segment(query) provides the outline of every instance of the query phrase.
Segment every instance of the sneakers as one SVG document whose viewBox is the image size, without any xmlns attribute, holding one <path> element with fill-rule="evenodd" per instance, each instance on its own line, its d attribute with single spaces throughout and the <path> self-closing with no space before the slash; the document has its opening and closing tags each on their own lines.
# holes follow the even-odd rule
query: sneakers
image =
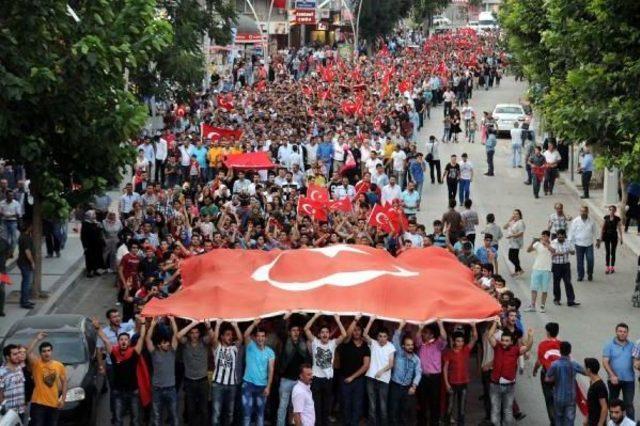
<svg viewBox="0 0 640 426">
<path fill-rule="evenodd" d="M 539 312 L 541 313 L 545 313 L 546 312 L 545 307 L 545 305 L 541 305 L 540 308 Z"/>
<path fill-rule="evenodd" d="M 606 267 L 605 274 L 608 275 L 610 274 L 611 270 L 611 268 L 610 267 Z"/>
<path fill-rule="evenodd" d="M 536 310 L 535 306 L 531 305 L 528 305 L 530 306 L 526 306 L 528 307 L 524 309 L 524 312 L 535 312 Z"/>
</svg>

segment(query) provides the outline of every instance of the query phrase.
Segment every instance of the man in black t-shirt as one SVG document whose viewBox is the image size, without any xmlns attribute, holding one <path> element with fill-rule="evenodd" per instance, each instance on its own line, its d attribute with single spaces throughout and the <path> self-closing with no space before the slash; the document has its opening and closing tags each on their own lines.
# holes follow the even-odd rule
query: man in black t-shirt
<svg viewBox="0 0 640 426">
<path fill-rule="evenodd" d="M 347 338 L 345 342 L 338 346 L 337 351 L 337 356 L 339 360 L 340 370 L 341 405 L 343 410 L 343 420 L 342 424 L 346 426 L 355 426 L 359 425 L 363 410 L 363 406 L 365 395 L 365 379 L 364 374 L 368 371 L 371 356 L 369 347 L 363 337 L 363 329 L 360 324 L 356 324 L 352 332 Z M 356 316 L 354 320 L 357 323 L 360 317 Z"/>
<path fill-rule="evenodd" d="M 608 392 L 606 386 L 598 374 L 600 367 L 598 360 L 594 358 L 586 358 L 584 361 L 586 373 L 590 380 L 590 386 L 587 395 L 587 402 L 588 412 L 585 425 L 593 426 L 603 426 L 607 420 L 608 408 Z"/>
<path fill-rule="evenodd" d="M 117 345 L 112 345 L 109 339 L 102 329 L 98 320 L 94 318 L 92 322 L 112 361 L 113 375 L 114 379 L 110 391 L 114 393 L 115 418 L 113 423 L 117 426 L 124 424 L 124 414 L 129 411 L 131 424 L 139 424 L 140 420 L 140 409 L 138 376 L 137 370 L 141 352 L 143 348 L 145 331 L 146 327 L 144 323 L 141 325 L 140 334 L 135 346 L 131 346 L 131 337 L 127 332 L 120 333 L 117 337 Z"/>
<path fill-rule="evenodd" d="M 279 402 L 277 426 L 283 426 L 288 424 L 287 419 L 288 410 L 291 400 L 291 395 L 293 388 L 297 382 L 300 373 L 300 369 L 303 364 L 308 364 L 311 359 L 306 341 L 303 337 L 301 331 L 301 327 L 298 323 L 289 322 L 291 315 L 291 311 L 284 315 L 284 319 L 287 323 L 288 333 L 280 355 L 278 361 L 279 373 L 281 377 L 279 389 Z"/>
<path fill-rule="evenodd" d="M 455 199 L 458 187 L 458 184 L 460 176 L 460 166 L 457 162 L 457 157 L 455 154 L 451 156 L 450 164 L 449 162 L 445 167 L 442 178 L 446 179 L 448 191 L 448 199 Z"/>
</svg>

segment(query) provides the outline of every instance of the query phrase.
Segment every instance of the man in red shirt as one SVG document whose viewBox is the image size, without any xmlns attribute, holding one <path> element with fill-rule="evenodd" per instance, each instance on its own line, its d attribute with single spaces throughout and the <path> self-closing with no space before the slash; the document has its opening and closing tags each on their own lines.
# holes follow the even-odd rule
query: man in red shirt
<svg viewBox="0 0 640 426">
<path fill-rule="evenodd" d="M 559 324 L 554 322 L 548 322 L 545 327 L 547 337 L 539 343 L 537 354 L 537 359 L 533 371 L 533 376 L 535 376 L 540 368 L 542 368 L 541 379 L 541 385 L 550 422 L 554 422 L 553 387 L 553 382 L 547 382 L 545 379 L 547 371 L 555 360 L 560 359 L 560 345 L 561 341 L 557 339 L 559 332 Z"/>
<path fill-rule="evenodd" d="M 469 343 L 465 345 L 464 333 L 459 332 L 453 333 L 453 347 L 444 354 L 443 376 L 448 395 L 447 414 L 447 421 L 455 420 L 457 424 L 464 424 L 467 386 L 470 381 L 469 372 L 469 361 L 471 352 L 477 341 L 478 336 L 475 324 L 471 324 L 472 335 Z M 454 405 L 456 410 L 454 415 Z"/>
<path fill-rule="evenodd" d="M 508 424 L 507 425 L 513 424 L 514 420 L 512 407 L 515 395 L 515 384 L 518 365 L 518 357 L 531 349 L 533 342 L 533 329 L 528 330 L 526 339 L 523 345 L 516 345 L 511 333 L 504 331 L 498 343 L 495 337 L 495 331 L 500 321 L 496 321 L 491 326 L 489 333 L 489 343 L 494 349 L 494 358 L 493 369 L 490 380 L 491 416 L 492 425 Z"/>
<path fill-rule="evenodd" d="M 140 287 L 140 275 L 139 271 L 140 267 L 139 246 L 137 242 L 131 241 L 129 248 L 129 252 L 122 257 L 118 270 L 118 274 L 119 280 L 118 284 L 119 290 L 118 297 L 118 301 L 123 304 L 123 317 L 126 321 L 134 316 L 134 311 L 133 303 L 124 301 L 125 289 L 128 285 L 130 294 L 135 294 Z"/>
</svg>

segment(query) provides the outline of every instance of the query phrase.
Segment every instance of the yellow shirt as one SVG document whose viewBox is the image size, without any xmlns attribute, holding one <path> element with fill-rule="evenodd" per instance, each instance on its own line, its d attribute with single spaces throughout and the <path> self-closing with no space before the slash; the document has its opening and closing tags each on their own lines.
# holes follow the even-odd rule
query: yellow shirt
<svg viewBox="0 0 640 426">
<path fill-rule="evenodd" d="M 386 159 L 390 159 L 395 148 L 395 145 L 389 141 L 388 141 L 384 148 L 384 156 Z"/>
<path fill-rule="evenodd" d="M 211 167 L 216 167 L 219 160 L 221 156 L 223 151 L 222 147 L 217 147 L 213 146 L 209 149 L 208 153 L 208 157 L 209 161 Z"/>
<path fill-rule="evenodd" d="M 32 373 L 35 385 L 31 402 L 42 405 L 56 408 L 58 405 L 58 399 L 62 390 L 62 384 L 66 379 L 66 370 L 62 363 L 54 360 L 48 362 L 44 362 L 39 358 L 32 366 Z"/>
</svg>

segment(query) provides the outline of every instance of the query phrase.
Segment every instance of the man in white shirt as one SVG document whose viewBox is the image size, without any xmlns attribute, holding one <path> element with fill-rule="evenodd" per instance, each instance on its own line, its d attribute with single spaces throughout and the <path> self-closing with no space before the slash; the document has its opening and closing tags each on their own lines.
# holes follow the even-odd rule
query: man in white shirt
<svg viewBox="0 0 640 426">
<path fill-rule="evenodd" d="M 294 386 L 292 392 L 292 401 L 294 420 L 294 424 L 297 426 L 315 426 L 315 411 L 313 398 L 311 389 L 311 385 L 313 378 L 313 371 L 311 366 L 307 364 L 302 364 L 298 382 Z"/>
<path fill-rule="evenodd" d="M 127 183 L 125 187 L 125 192 L 122 196 L 119 204 L 119 210 L 123 218 L 127 218 L 133 209 L 133 203 L 137 201 L 137 202 L 141 202 L 141 197 L 138 193 L 133 191 L 133 187 L 132 183 Z"/>
<path fill-rule="evenodd" d="M 19 202 L 14 199 L 14 194 L 11 190 L 7 190 L 5 194 L 5 199 L 0 202 L 0 222 L 5 229 L 7 240 L 10 246 L 10 253 L 12 253 L 18 241 L 18 221 L 22 214 L 22 208 Z"/>
<path fill-rule="evenodd" d="M 168 145 L 167 140 L 163 137 L 159 137 L 156 143 L 155 160 L 155 172 L 154 181 L 160 183 L 164 185 L 165 177 L 165 164 L 167 159 L 168 153 Z"/>
<path fill-rule="evenodd" d="M 402 189 L 404 183 L 404 179 L 406 167 L 406 160 L 407 156 L 403 149 L 401 150 L 399 145 L 396 145 L 391 155 L 392 163 L 393 173 L 399 185 Z"/>
<path fill-rule="evenodd" d="M 277 154 L 278 163 L 288 168 L 289 168 L 290 164 L 290 157 L 292 153 L 292 145 L 287 141 L 279 146 Z"/>
<path fill-rule="evenodd" d="M 624 401 L 620 399 L 614 399 L 609 402 L 609 409 L 610 419 L 607 424 L 607 426 L 635 426 L 637 423 L 626 416 L 626 409 Z"/>
<path fill-rule="evenodd" d="M 469 159 L 467 153 L 463 153 L 461 162 L 459 163 L 460 167 L 460 178 L 458 183 L 459 193 L 459 204 L 464 205 L 465 200 L 470 199 L 470 185 L 473 178 L 473 165 Z"/>
<path fill-rule="evenodd" d="M 364 337 L 370 347 L 371 354 L 369 368 L 366 374 L 367 379 L 367 392 L 369 404 L 369 419 L 372 425 L 381 424 L 379 425 L 388 425 L 388 410 L 387 406 L 389 386 L 394 360 L 395 346 L 389 340 L 389 332 L 384 328 L 378 329 L 377 339 L 372 339 L 369 334 L 372 324 L 376 317 L 371 317 L 364 331 Z"/>
<path fill-rule="evenodd" d="M 522 166 L 521 162 L 522 142 L 522 131 L 519 127 L 519 123 L 514 121 L 514 127 L 510 130 L 512 153 L 512 168 L 521 168 Z"/>
<path fill-rule="evenodd" d="M 550 231 L 543 230 L 540 238 L 534 238 L 527 249 L 527 253 L 536 251 L 536 257 L 533 264 L 532 269 L 530 288 L 531 288 L 531 303 L 525 312 L 534 312 L 538 292 L 541 292 L 541 299 L 540 312 L 544 314 L 546 300 L 549 287 L 552 277 L 552 255 L 555 254 L 555 249 L 551 246 L 550 237 Z"/>
<path fill-rule="evenodd" d="M 334 187 L 334 192 L 332 195 L 335 200 L 342 200 L 346 198 L 353 200 L 355 196 L 355 190 L 354 186 L 349 184 L 349 181 L 347 177 L 342 177 L 342 185 Z"/>
<path fill-rule="evenodd" d="M 587 263 L 587 277 L 589 281 L 593 281 L 594 257 L 594 250 L 593 245 L 594 239 L 597 239 L 597 228 L 595 223 L 589 216 L 589 210 L 587 206 L 581 206 L 580 215 L 572 220 L 569 231 L 569 241 L 575 248 L 577 259 L 577 281 L 583 281 L 584 277 L 584 262 L 585 256 Z"/>
<path fill-rule="evenodd" d="M 465 124 L 465 137 L 468 137 L 470 124 L 473 117 L 474 111 L 473 107 L 469 106 L 468 101 L 464 101 L 463 107 L 461 111 Z"/>
<path fill-rule="evenodd" d="M 315 164 L 317 160 L 317 150 L 318 148 L 317 137 L 312 137 L 309 143 L 305 144 L 307 168 L 311 168 Z"/>
<path fill-rule="evenodd" d="M 545 174 L 543 186 L 545 195 L 552 195 L 554 187 L 555 181 L 558 175 L 558 171 L 557 169 L 558 165 L 561 160 L 561 156 L 556 148 L 555 143 L 550 141 L 548 144 L 548 148 L 543 154 L 545 158 Z"/>
<path fill-rule="evenodd" d="M 238 178 L 234 183 L 232 192 L 235 194 L 241 193 L 245 193 L 247 194 L 249 193 L 249 189 L 251 182 L 247 179 L 245 177 L 245 173 L 241 171 L 238 174 Z"/>
<path fill-rule="evenodd" d="M 392 203 L 396 199 L 401 199 L 402 191 L 399 185 L 396 184 L 396 180 L 394 176 L 389 177 L 389 184 L 382 187 L 381 196 L 381 203 L 383 206 L 387 203 Z"/>
<path fill-rule="evenodd" d="M 378 159 L 377 151 L 373 150 L 370 153 L 370 157 L 366 159 L 365 164 L 367 171 L 373 176 L 376 172 L 376 168 L 378 164 L 383 164 L 381 159 L 379 157 Z"/>
<path fill-rule="evenodd" d="M 344 148 L 344 139 L 341 137 L 334 139 L 332 143 L 333 147 L 333 171 L 339 171 L 342 166 L 343 166 L 344 162 L 345 153 Z"/>
</svg>

